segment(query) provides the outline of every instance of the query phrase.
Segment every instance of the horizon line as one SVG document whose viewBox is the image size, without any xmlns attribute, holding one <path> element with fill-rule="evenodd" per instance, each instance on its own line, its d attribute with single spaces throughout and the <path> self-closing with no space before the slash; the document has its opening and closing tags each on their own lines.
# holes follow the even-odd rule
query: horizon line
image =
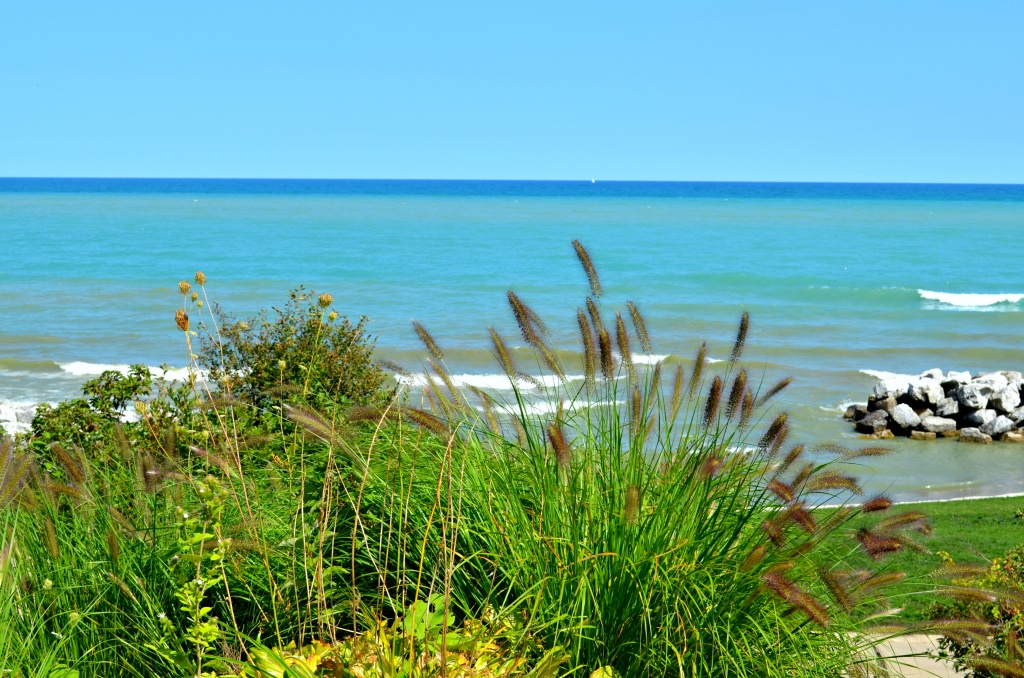
<svg viewBox="0 0 1024 678">
<path fill-rule="evenodd" d="M 103 180 L 114 181 L 257 181 L 280 182 L 290 181 L 313 182 L 379 182 L 383 181 L 400 182 L 555 183 L 584 183 L 704 184 L 777 184 L 800 185 L 880 185 L 903 186 L 1024 186 L 1024 183 L 1012 182 L 914 181 L 822 180 L 680 179 L 599 179 L 595 178 L 569 179 L 448 178 L 384 177 L 238 177 L 216 176 L 155 176 L 151 177 L 133 176 L 0 176 L 0 181 L 49 181 L 60 180 L 83 181 Z"/>
</svg>

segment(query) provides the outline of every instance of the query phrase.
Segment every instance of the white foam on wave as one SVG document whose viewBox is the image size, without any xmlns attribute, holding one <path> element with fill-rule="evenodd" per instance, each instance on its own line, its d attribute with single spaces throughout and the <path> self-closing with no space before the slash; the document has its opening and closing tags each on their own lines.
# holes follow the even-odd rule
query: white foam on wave
<svg viewBox="0 0 1024 678">
<path fill-rule="evenodd" d="M 834 412 L 845 413 L 848 408 L 855 405 L 860 404 L 856 401 L 846 400 L 835 406 L 826 406 L 820 405 L 819 409 L 823 411 L 832 413 Z"/>
<path fill-rule="evenodd" d="M 129 373 L 131 366 L 127 364 L 110 364 L 75 361 L 67 363 L 59 363 L 58 365 L 62 371 L 73 376 L 84 377 L 98 376 L 108 371 L 115 371 L 125 375 Z M 153 377 L 166 379 L 172 381 L 183 381 L 187 379 L 191 368 L 170 368 L 166 370 L 159 367 L 149 366 L 149 370 Z M 197 376 L 201 379 L 206 379 L 206 371 L 199 371 Z"/>
<path fill-rule="evenodd" d="M 513 384 L 506 374 L 461 374 L 449 376 L 455 387 L 473 387 L 486 390 L 513 390 Z M 422 373 L 408 375 L 395 375 L 394 377 L 400 384 L 408 386 L 423 387 L 429 383 L 426 375 Z M 532 377 L 545 388 L 551 388 L 559 385 L 561 381 L 556 375 L 545 375 Z M 522 391 L 534 390 L 538 386 L 531 381 L 523 380 L 518 380 L 517 387 Z M 567 381 L 582 381 L 585 377 L 581 375 L 567 375 Z M 436 375 L 431 375 L 436 384 L 441 381 Z"/>
<path fill-rule="evenodd" d="M 972 308 L 981 308 L 1003 303 L 1010 303 L 1015 304 L 1024 300 L 1024 293 L 985 294 L 965 293 L 947 293 L 918 289 L 917 292 L 922 299 L 934 301 L 954 307 L 967 309 Z"/>
<path fill-rule="evenodd" d="M 710 358 L 710 357 L 706 359 L 709 364 L 713 364 L 727 362 L 723 359 L 722 359 Z"/>
<path fill-rule="evenodd" d="M 868 376 L 874 377 L 880 380 L 888 380 L 912 382 L 920 379 L 920 375 L 904 374 L 877 370 L 864 369 L 859 371 L 859 372 Z"/>
<path fill-rule="evenodd" d="M 542 401 L 524 402 L 521 410 L 519 404 L 515 403 L 502 405 L 498 405 L 495 409 L 501 414 L 513 416 L 517 416 L 524 412 L 527 415 L 540 415 L 551 414 L 557 412 L 560 406 L 560 402 Z M 625 405 L 625 401 L 599 401 L 601 402 L 588 403 L 584 406 L 591 408 L 602 407 L 613 407 Z M 576 409 L 570 404 L 565 404 L 566 410 L 571 410 Z M 484 407 L 477 407 L 478 410 L 484 411 Z"/>
<path fill-rule="evenodd" d="M 671 356 L 668 354 L 639 354 L 631 356 L 634 364 L 653 365 L 663 362 Z"/>
</svg>

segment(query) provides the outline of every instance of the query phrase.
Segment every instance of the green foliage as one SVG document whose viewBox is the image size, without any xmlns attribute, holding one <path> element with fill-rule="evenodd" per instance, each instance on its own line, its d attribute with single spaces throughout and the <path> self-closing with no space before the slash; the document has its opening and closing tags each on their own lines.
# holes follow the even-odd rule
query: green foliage
<svg viewBox="0 0 1024 678">
<path fill-rule="evenodd" d="M 979 591 L 977 595 L 962 598 L 958 603 L 936 605 L 931 612 L 938 618 L 954 617 L 979 620 L 991 626 L 992 632 L 983 636 L 952 633 L 943 637 L 940 647 L 955 659 L 954 666 L 961 671 L 967 671 L 972 678 L 987 678 L 1000 675 L 1019 675 L 1024 672 L 1024 571 L 1024 543 L 1010 550 L 1003 556 L 993 560 L 985 573 L 955 582 L 969 591 Z"/>
<path fill-rule="evenodd" d="M 362 322 L 339 321 L 327 296 L 296 289 L 285 307 L 240 323 L 215 313 L 183 282 L 183 305 L 175 315 L 191 360 L 191 379 L 175 386 L 135 369 L 128 375 L 109 373 L 87 384 L 84 397 L 42 412 L 25 447 L 0 448 L 0 649 L 21 647 L 26 660 L 13 665 L 19 678 L 198 676 L 556 676 L 851 676 L 861 616 L 889 612 L 876 593 L 887 578 L 842 562 L 854 547 L 874 558 L 912 544 L 906 532 L 925 528 L 922 518 L 881 513 L 882 522 L 856 523 L 858 543 L 838 545 L 830 536 L 852 527 L 856 509 L 816 518 L 811 508 L 858 489 L 854 480 L 786 445 L 786 417 L 764 408 L 785 382 L 763 392 L 752 390 L 738 361 L 748 325 L 745 317 L 730 364 L 710 375 L 703 350 L 671 380 L 631 359 L 631 341 L 650 354 L 650 339 L 636 306 L 612 318 L 593 297 L 579 313 L 585 381 L 571 381 L 538 316 L 510 293 L 514 314 L 546 380 L 524 376 L 497 332 L 493 348 L 510 380 L 511 398 L 458 390 L 435 342 L 417 325 L 431 355 L 427 411 L 393 399 Z M 123 425 L 116 420 L 133 399 L 142 421 Z M 199 355 L 192 354 L 193 336 L 205 336 Z M 590 265 L 591 288 L 601 289 Z"/>
<path fill-rule="evenodd" d="M 360 404 L 375 404 L 389 401 L 393 393 L 383 387 L 388 376 L 372 359 L 373 341 L 366 333 L 366 318 L 355 323 L 329 310 L 330 297 L 301 287 L 288 293 L 288 303 L 269 314 L 265 311 L 244 321 L 235 320 L 218 306 L 213 309 L 220 334 L 204 334 L 198 358 L 199 365 L 209 370 L 211 377 L 230 392 L 258 405 L 265 405 L 276 396 L 297 395 L 303 400 L 313 399 L 320 404 L 328 402 L 348 402 Z"/>
<path fill-rule="evenodd" d="M 100 376 L 85 383 L 82 388 L 84 397 L 67 400 L 53 406 L 44 403 L 39 406 L 33 419 L 31 433 L 32 443 L 36 450 L 44 454 L 51 444 L 73 445 L 85 449 L 113 439 L 113 430 L 120 416 L 131 402 L 149 396 L 153 381 L 149 369 L 143 365 L 132 365 L 127 375 L 113 370 L 103 372 Z"/>
<path fill-rule="evenodd" d="M 426 678 L 436 676 L 455 678 L 502 678 L 516 676 L 529 676 L 533 678 L 554 678 L 564 658 L 558 651 L 550 652 L 540 660 L 532 662 L 510 650 L 510 646 L 524 646 L 523 629 L 510 627 L 491 615 L 488 621 L 467 619 L 462 625 L 454 624 L 444 610 L 442 596 L 433 595 L 428 600 L 414 600 L 400 617 L 392 622 L 378 621 L 366 632 L 340 641 L 332 645 L 314 641 L 300 648 L 292 644 L 284 648 L 257 647 L 253 651 L 253 674 L 260 678 L 312 677 L 355 678 Z"/>
<path fill-rule="evenodd" d="M 878 593 L 886 578 L 844 567 L 842 549 L 862 548 L 875 558 L 912 542 L 906 533 L 923 527 L 922 518 L 894 516 L 870 528 L 839 550 L 828 539 L 857 513 L 852 508 L 818 523 L 809 510 L 859 488 L 853 478 L 804 456 L 801 446 L 787 447 L 786 415 L 766 412 L 764 406 L 787 382 L 760 393 L 750 389 L 745 373 L 734 359 L 719 374 L 709 374 L 703 351 L 669 383 L 659 365 L 648 368 L 631 360 L 634 341 L 649 353 L 650 338 L 636 306 L 629 306 L 634 328 L 628 332 L 622 314 L 605 316 L 599 301 L 590 297 L 579 312 L 585 381 L 571 381 L 537 314 L 509 292 L 513 313 L 546 378 L 523 377 L 503 339 L 493 331 L 494 351 L 508 377 L 512 397 L 503 401 L 480 391 L 460 392 L 443 362 L 443 351 L 422 327 L 416 328 L 430 353 L 429 410 L 405 408 L 378 432 L 357 504 L 357 522 L 373 538 L 358 542 L 377 566 L 371 581 L 384 583 L 381 602 L 418 600 L 443 591 L 458 611 L 471 617 L 490 606 L 516 614 L 549 649 L 564 648 L 570 670 L 632 676 L 839 676 L 858 660 L 853 633 L 862 617 L 887 611 Z M 733 355 L 740 354 L 748 323 L 744 317 Z"/>
<path fill-rule="evenodd" d="M 225 666 L 210 654 L 223 635 L 220 621 L 211 614 L 213 607 L 208 604 L 208 594 L 225 581 L 222 568 L 231 540 L 221 538 L 222 515 L 229 493 L 214 476 L 208 476 L 203 480 L 194 482 L 194 490 L 199 503 L 198 515 L 191 514 L 181 506 L 176 507 L 178 538 L 178 551 L 174 559 L 181 570 L 181 579 L 174 593 L 180 604 L 179 608 L 186 623 L 185 628 L 178 630 L 164 613 L 159 614 L 163 635 L 161 642 L 151 647 L 172 665 L 185 669 L 192 675 L 204 677 L 219 675 L 209 668 Z M 183 644 L 192 648 L 191 654 L 183 649 Z"/>
</svg>

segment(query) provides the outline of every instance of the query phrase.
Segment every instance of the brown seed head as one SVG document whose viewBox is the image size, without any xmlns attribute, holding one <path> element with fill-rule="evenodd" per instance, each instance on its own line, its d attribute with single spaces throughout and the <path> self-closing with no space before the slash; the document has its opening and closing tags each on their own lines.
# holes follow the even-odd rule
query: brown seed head
<svg viewBox="0 0 1024 678">
<path fill-rule="evenodd" d="M 327 293 L 321 293 L 318 297 L 318 304 L 321 308 L 325 308 L 329 307 L 333 302 L 333 298 L 331 294 Z"/>
<path fill-rule="evenodd" d="M 596 303 L 592 297 L 587 297 L 586 302 L 587 310 L 594 328 L 598 332 L 605 326 Z"/>
<path fill-rule="evenodd" d="M 556 423 L 552 423 L 548 427 L 547 431 L 549 439 L 555 452 L 557 465 L 560 471 L 565 472 L 569 471 L 571 464 L 571 451 L 568 444 L 565 439 L 564 434 L 560 426 Z"/>
<path fill-rule="evenodd" d="M 696 395 L 701 379 L 706 362 L 707 348 L 706 343 L 702 342 L 698 349 L 694 362 L 694 367 L 690 379 L 688 391 L 691 399 Z"/>
<path fill-rule="evenodd" d="M 632 384 L 637 383 L 637 377 L 634 364 L 632 358 L 632 353 L 627 330 L 621 314 L 616 314 L 616 340 L 621 356 L 622 362 L 626 367 Z"/>
<path fill-rule="evenodd" d="M 193 278 L 198 285 L 202 286 L 206 283 L 206 276 L 202 271 L 198 271 Z"/>
<path fill-rule="evenodd" d="M 776 395 L 790 385 L 793 379 L 788 377 L 781 380 L 774 385 L 757 400 L 755 404 L 755 408 L 761 407 Z"/>
<path fill-rule="evenodd" d="M 627 301 L 627 307 L 631 316 L 635 331 L 643 351 L 649 355 L 652 351 L 652 346 L 651 342 L 644 318 L 637 307 L 632 301 Z"/>
<path fill-rule="evenodd" d="M 178 327 L 181 331 L 186 332 L 189 330 L 189 318 L 183 309 L 177 309 L 175 312 L 175 317 L 176 323 Z"/>
<path fill-rule="evenodd" d="M 597 365 L 597 357 L 594 339 L 589 322 L 586 315 L 582 309 L 578 309 L 577 318 L 579 328 L 584 347 L 584 373 L 586 385 L 588 389 L 594 389 Z"/>
<path fill-rule="evenodd" d="M 720 376 L 715 376 L 708 394 L 704 413 L 703 422 L 704 427 L 708 428 L 715 423 L 717 416 L 721 398 L 723 383 Z"/>
<path fill-rule="evenodd" d="M 740 358 L 744 348 L 749 326 L 749 313 L 745 311 L 742 315 L 734 345 L 730 358 L 730 363 L 736 363 Z"/>
<path fill-rule="evenodd" d="M 613 359 L 611 339 L 606 328 L 601 327 L 598 334 L 602 372 L 603 376 L 606 380 L 613 380 L 615 377 L 615 367 Z"/>
<path fill-rule="evenodd" d="M 624 516 L 626 523 L 631 524 L 635 522 L 638 516 L 641 502 L 641 495 L 640 488 L 634 484 L 627 488 L 624 511 Z"/>
<path fill-rule="evenodd" d="M 441 363 L 444 359 L 444 354 L 433 337 L 420 323 L 413 321 L 413 328 L 430 355 L 436 361 Z"/>
<path fill-rule="evenodd" d="M 866 513 L 868 512 L 885 511 L 892 505 L 892 501 L 886 497 L 882 496 L 877 496 L 864 501 L 861 506 L 861 511 Z"/>
<path fill-rule="evenodd" d="M 747 380 L 747 374 L 745 370 L 741 370 L 734 379 L 733 385 L 730 394 L 726 411 L 726 417 L 731 420 L 740 410 L 743 396 L 746 390 Z"/>
<path fill-rule="evenodd" d="M 181 280 L 178 285 L 179 292 L 183 295 L 187 295 L 191 290 L 191 284 L 187 281 Z"/>
<path fill-rule="evenodd" d="M 573 240 L 572 244 L 575 250 L 577 256 L 587 276 L 592 292 L 595 297 L 600 297 L 602 293 L 601 285 L 595 268 L 589 254 L 582 244 L 577 240 Z"/>
<path fill-rule="evenodd" d="M 514 379 L 518 372 L 511 355 L 505 342 L 493 327 L 489 327 L 489 331 L 496 356 L 505 373 L 510 379 Z"/>
<path fill-rule="evenodd" d="M 751 391 L 747 390 L 743 397 L 740 420 L 739 424 L 740 428 L 746 428 L 753 413 L 755 403 L 753 395 Z"/>
</svg>

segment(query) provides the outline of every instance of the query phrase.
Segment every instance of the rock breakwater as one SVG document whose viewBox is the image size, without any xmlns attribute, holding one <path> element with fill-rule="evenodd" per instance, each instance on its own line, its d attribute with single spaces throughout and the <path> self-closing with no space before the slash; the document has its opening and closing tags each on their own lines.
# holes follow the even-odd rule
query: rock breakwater
<svg viewBox="0 0 1024 678">
<path fill-rule="evenodd" d="M 888 376 L 877 383 L 866 403 L 850 406 L 844 415 L 861 434 L 875 438 L 900 436 L 923 440 L 941 437 L 956 437 L 962 442 L 990 443 L 994 440 L 1024 443 L 1024 376 L 1015 370 L 972 375 L 968 372 L 944 372 L 939 369 L 931 369 L 917 376 Z"/>
</svg>

